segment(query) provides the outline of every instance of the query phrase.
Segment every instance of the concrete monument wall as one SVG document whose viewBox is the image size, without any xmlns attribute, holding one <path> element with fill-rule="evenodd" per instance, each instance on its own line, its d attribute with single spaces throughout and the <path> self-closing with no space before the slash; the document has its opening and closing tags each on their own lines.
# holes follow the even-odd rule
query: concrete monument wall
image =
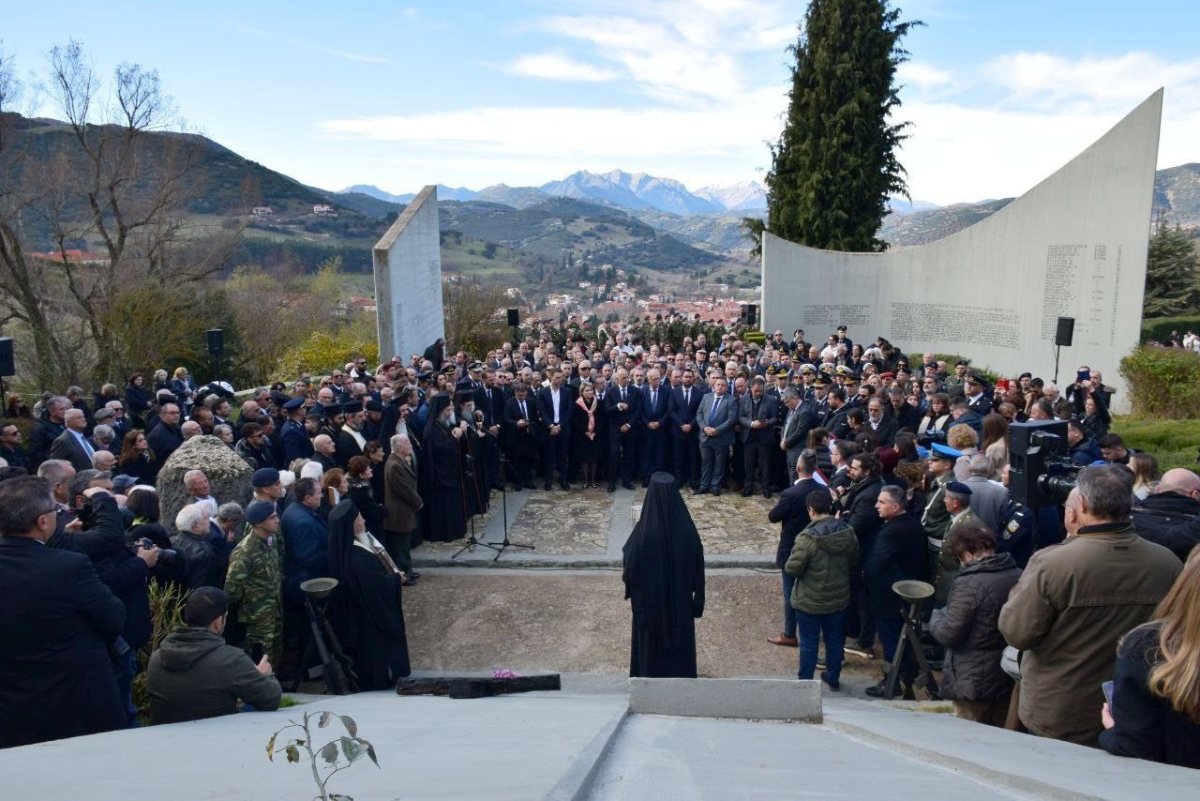
<svg viewBox="0 0 1200 801">
<path fill-rule="evenodd" d="M 379 354 L 382 361 L 398 355 L 407 363 L 410 355 L 423 353 L 426 347 L 445 336 L 442 294 L 439 223 L 436 186 L 425 186 L 373 248 L 373 264 L 375 281 L 378 327 Z"/>
<path fill-rule="evenodd" d="M 764 234 L 762 263 L 763 329 L 804 329 L 810 341 L 822 342 L 839 324 L 847 324 L 851 340 L 868 344 L 881 335 L 906 352 L 961 353 L 976 364 L 1012 378 L 1026 369 L 1048 381 L 1054 379 L 1054 336 L 1058 316 L 1076 318 L 1073 346 L 1061 348 L 1060 385 L 1073 380 L 1077 366 L 1086 365 L 1103 372 L 1104 382 L 1119 389 L 1113 403 L 1116 410 L 1128 410 L 1129 401 L 1117 369 L 1119 360 L 1138 344 L 1163 96 L 1160 89 L 1085 151 L 1007 207 L 971 227 L 931 244 L 880 253 L 842 253 L 809 248 Z"/>
</svg>

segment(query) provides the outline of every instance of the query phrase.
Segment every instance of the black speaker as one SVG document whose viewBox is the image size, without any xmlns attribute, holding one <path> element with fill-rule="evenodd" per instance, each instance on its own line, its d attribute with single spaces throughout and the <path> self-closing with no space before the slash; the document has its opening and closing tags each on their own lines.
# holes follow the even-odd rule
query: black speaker
<svg viewBox="0 0 1200 801">
<path fill-rule="evenodd" d="M 747 326 L 753 329 L 757 324 L 757 316 L 758 306 L 755 304 L 747 304 L 745 316 Z"/>
<path fill-rule="evenodd" d="M 520 316 L 519 309 L 513 308 L 507 309 L 507 322 L 509 327 L 518 327 L 520 324 Z"/>
<path fill-rule="evenodd" d="M 15 375 L 14 353 L 12 339 L 7 337 L 0 338 L 0 377 L 7 377 Z"/>
<path fill-rule="evenodd" d="M 1067 317 L 1058 317 L 1054 345 L 1069 347 L 1072 345 L 1075 318 Z"/>
<path fill-rule="evenodd" d="M 223 333 L 223 329 L 211 329 L 207 331 L 207 341 L 208 351 L 211 356 L 221 356 L 224 354 Z"/>
</svg>

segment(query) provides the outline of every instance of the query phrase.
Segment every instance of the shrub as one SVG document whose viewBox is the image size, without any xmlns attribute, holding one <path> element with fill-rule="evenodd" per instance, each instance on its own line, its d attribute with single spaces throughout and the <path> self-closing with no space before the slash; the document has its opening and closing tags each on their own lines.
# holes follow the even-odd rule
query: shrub
<svg viewBox="0 0 1200 801">
<path fill-rule="evenodd" d="M 1200 443 L 1200 437 L 1197 433 L 1194 420 L 1150 420 L 1127 417 L 1116 417 L 1111 427 L 1111 431 L 1120 435 L 1128 447 L 1155 455 L 1162 472 L 1179 467 L 1197 470 L 1197 447 Z"/>
<path fill-rule="evenodd" d="M 970 358 L 957 354 L 945 354 L 933 353 L 935 361 L 946 361 L 948 374 L 952 374 L 954 367 L 959 360 L 964 360 L 968 363 L 970 370 L 977 373 L 993 385 L 1000 378 L 1004 376 L 988 367 L 980 367 L 972 363 Z M 915 371 L 922 365 L 924 353 L 920 352 L 915 352 L 908 355 L 908 362 L 911 369 Z"/>
<path fill-rule="evenodd" d="M 369 325 L 370 320 L 365 317 L 349 325 L 343 326 L 334 331 L 316 331 L 280 356 L 273 380 L 292 381 L 303 371 L 307 370 L 316 375 L 329 373 L 334 368 L 340 368 L 355 354 L 361 354 L 372 367 L 378 362 L 379 350 L 375 332 Z"/>
<path fill-rule="evenodd" d="M 1179 317 L 1171 317 L 1143 319 L 1141 329 L 1141 342 L 1145 344 L 1151 341 L 1165 343 L 1169 338 L 1172 331 L 1178 331 L 1181 337 L 1188 331 L 1200 332 L 1200 317 L 1194 316 L 1183 316 Z"/>
<path fill-rule="evenodd" d="M 1129 384 L 1133 415 L 1137 416 L 1156 417 L 1175 420 L 1200 417 L 1200 355 L 1179 349 L 1148 347 L 1140 347 L 1121 360 L 1119 371 Z"/>
</svg>

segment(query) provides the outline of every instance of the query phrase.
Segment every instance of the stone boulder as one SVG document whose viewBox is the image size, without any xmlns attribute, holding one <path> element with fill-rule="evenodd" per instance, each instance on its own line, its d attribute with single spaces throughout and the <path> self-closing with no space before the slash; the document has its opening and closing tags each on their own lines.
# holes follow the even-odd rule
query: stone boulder
<svg viewBox="0 0 1200 801">
<path fill-rule="evenodd" d="M 254 469 L 216 436 L 197 436 L 184 442 L 171 456 L 160 471 L 157 480 L 161 511 L 161 523 L 173 534 L 175 517 L 187 500 L 183 480 L 184 475 L 191 470 L 203 470 L 209 481 L 211 495 L 221 503 L 236 502 L 244 506 L 252 496 L 251 477 Z"/>
</svg>

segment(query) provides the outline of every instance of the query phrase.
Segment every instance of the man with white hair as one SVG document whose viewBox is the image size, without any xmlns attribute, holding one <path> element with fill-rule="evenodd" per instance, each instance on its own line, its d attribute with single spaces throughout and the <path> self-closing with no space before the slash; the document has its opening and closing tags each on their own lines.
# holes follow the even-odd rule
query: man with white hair
<svg viewBox="0 0 1200 801">
<path fill-rule="evenodd" d="M 313 460 L 320 464 L 323 471 L 327 471 L 333 469 L 338 466 L 336 460 L 336 446 L 333 439 L 328 434 L 319 434 L 314 438 L 313 443 L 314 451 Z"/>
<path fill-rule="evenodd" d="M 219 503 L 210 494 L 210 484 L 205 473 L 199 469 L 186 471 L 183 478 L 184 490 L 190 504 L 206 500 L 210 500 L 215 504 Z"/>
<path fill-rule="evenodd" d="M 203 431 L 201 426 L 197 421 L 190 420 L 184 422 L 180 428 L 184 442 L 194 437 L 202 435 Z"/>
<path fill-rule="evenodd" d="M 411 550 L 413 537 L 417 532 L 419 521 L 418 515 L 424 503 L 417 490 L 417 464 L 411 441 L 405 435 L 394 435 L 390 442 L 391 452 L 384 467 L 386 516 L 384 523 L 386 534 L 386 548 L 397 566 L 407 577 L 404 583 L 410 583 L 420 576 L 412 570 Z"/>
<path fill-rule="evenodd" d="M 172 546 L 185 558 L 186 573 L 182 580 L 188 591 L 203 586 L 223 587 L 227 568 L 227 553 L 222 549 L 215 547 L 209 538 L 210 531 L 209 520 L 210 514 L 216 512 L 216 505 L 211 499 L 184 506 L 178 513 L 175 520 L 176 533 L 171 539 Z"/>
<path fill-rule="evenodd" d="M 53 442 L 49 451 L 49 458 L 69 461 L 77 471 L 91 469 L 95 448 L 85 435 L 87 424 L 86 416 L 82 410 L 71 408 L 64 411 L 63 421 L 66 428 Z"/>
<path fill-rule="evenodd" d="M 106 472 L 113 471 L 117 463 L 117 456 L 110 451 L 104 450 L 96 450 L 93 455 L 91 464 L 91 468 Z"/>
</svg>

